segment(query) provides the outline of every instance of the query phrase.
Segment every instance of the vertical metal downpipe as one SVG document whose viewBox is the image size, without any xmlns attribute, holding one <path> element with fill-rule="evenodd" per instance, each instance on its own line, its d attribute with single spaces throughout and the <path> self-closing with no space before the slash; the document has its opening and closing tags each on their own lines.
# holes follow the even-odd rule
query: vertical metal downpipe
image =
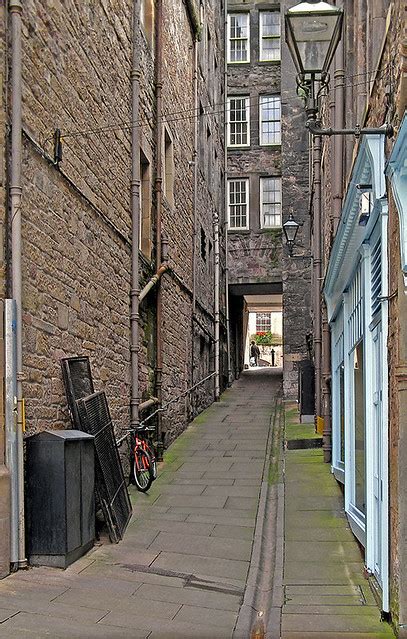
<svg viewBox="0 0 407 639">
<path fill-rule="evenodd" d="M 163 145 L 162 108 L 162 0 L 157 0 L 156 11 L 156 46 L 155 50 L 156 64 L 156 176 L 155 184 L 156 198 L 156 268 L 159 269 L 162 257 L 161 253 L 162 217 L 162 177 Z M 156 315 L 156 395 L 160 407 L 162 404 L 162 376 L 163 366 L 162 343 L 162 299 L 161 282 L 159 282 L 157 292 Z M 157 416 L 157 434 L 159 446 L 159 452 L 158 457 L 161 458 L 162 452 L 162 414 L 160 411 Z"/>
<path fill-rule="evenodd" d="M 224 112 L 224 137 L 225 169 L 224 174 L 225 178 L 224 191 L 225 213 L 225 222 L 224 226 L 225 232 L 225 304 L 227 351 L 227 375 L 228 385 L 232 384 L 232 376 L 230 344 L 230 326 L 229 303 L 229 268 L 228 245 L 228 190 L 227 186 L 228 182 L 228 149 L 227 140 L 228 104 L 227 100 L 228 90 L 228 74 L 226 46 L 227 34 L 227 2 L 224 2 L 224 41 L 225 45 L 224 50 L 224 95 L 225 99 Z"/>
<path fill-rule="evenodd" d="M 140 72 L 139 55 L 140 7 L 139 0 L 134 0 L 133 9 L 133 47 L 131 76 L 132 92 L 132 100 L 131 173 L 131 208 L 132 230 L 131 279 L 131 314 L 130 318 L 131 332 L 131 343 L 130 347 L 131 361 L 131 427 L 136 429 L 139 425 L 139 405 L 140 401 L 139 392 L 138 367 L 139 353 L 139 296 L 140 292 L 139 283 L 139 243 L 140 209 L 140 136 L 138 124 L 139 118 L 139 90 Z"/>
<path fill-rule="evenodd" d="M 10 208 L 11 222 L 12 256 L 12 295 L 16 305 L 16 355 L 17 377 L 17 447 L 18 465 L 17 469 L 18 477 L 18 566 L 23 568 L 26 564 L 25 549 L 24 489 L 23 420 L 23 391 L 22 387 L 23 375 L 22 336 L 22 238 L 21 205 L 22 186 L 21 179 L 22 144 L 22 38 L 21 34 L 22 12 L 22 4 L 20 0 L 10 0 L 9 4 L 12 44 L 11 53 L 12 57 L 11 62 L 12 111 L 11 160 Z"/>
<path fill-rule="evenodd" d="M 333 183 L 333 232 L 335 236 L 341 215 L 343 190 L 343 165 L 344 137 L 340 135 L 334 136 L 334 160 Z M 335 56 L 334 86 L 335 98 L 335 106 L 334 125 L 335 129 L 343 129 L 345 125 L 344 111 L 345 105 L 344 58 L 344 43 L 343 38 L 339 42 Z"/>
<path fill-rule="evenodd" d="M 194 376 L 195 364 L 195 325 L 196 303 L 197 255 L 197 211 L 198 189 L 198 130 L 200 118 L 200 112 L 198 102 L 198 41 L 196 36 L 194 36 L 194 65 L 193 80 L 194 102 L 194 130 L 193 175 L 194 188 L 193 201 L 193 234 L 192 257 L 192 271 L 193 275 L 192 290 L 191 343 L 192 350 L 191 355 L 191 382 L 190 386 L 193 386 L 195 382 Z M 191 393 L 190 400 L 191 402 L 194 396 Z"/>
<path fill-rule="evenodd" d="M 321 221 L 322 213 L 321 190 L 321 135 L 315 135 L 314 140 L 314 151 L 313 155 L 314 175 L 314 258 L 313 262 L 314 270 L 314 343 L 315 365 L 315 392 L 316 414 L 318 418 L 322 416 L 321 388 L 322 374 L 321 376 L 322 360 L 322 321 L 321 317 L 322 303 L 321 293 L 322 279 L 322 252 Z"/>
<path fill-rule="evenodd" d="M 323 405 L 324 419 L 323 444 L 324 462 L 330 463 L 332 458 L 332 423 L 331 400 L 331 354 L 330 331 L 328 323 L 326 306 L 324 304 L 323 315 L 323 327 L 322 331 L 323 339 Z M 333 136 L 331 144 L 333 145 L 332 154 L 333 158 L 332 165 L 332 240 L 335 236 L 341 216 L 342 202 L 344 136 Z M 344 42 L 342 37 L 339 43 L 335 57 L 333 113 L 333 125 L 336 130 L 345 128 L 344 115 Z"/>
<path fill-rule="evenodd" d="M 219 231 L 219 218 L 218 211 L 215 211 L 214 218 L 214 259 L 215 263 L 214 276 L 214 296 L 215 324 L 215 401 L 219 400 L 220 394 L 220 302 L 219 298 L 220 290 L 220 254 Z"/>
<path fill-rule="evenodd" d="M 5 350 L 5 375 L 4 379 L 5 389 L 5 423 L 6 449 L 5 459 L 7 468 L 10 474 L 10 565 L 17 567 L 19 559 L 19 496 L 18 473 L 18 431 L 16 419 L 15 404 L 17 395 L 16 382 L 16 305 L 15 300 L 7 299 L 4 306 Z"/>
</svg>

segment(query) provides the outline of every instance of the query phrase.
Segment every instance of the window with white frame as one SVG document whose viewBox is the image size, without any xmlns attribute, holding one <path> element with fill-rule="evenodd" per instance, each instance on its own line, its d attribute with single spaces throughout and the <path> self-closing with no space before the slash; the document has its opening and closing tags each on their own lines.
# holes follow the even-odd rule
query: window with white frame
<svg viewBox="0 0 407 639">
<path fill-rule="evenodd" d="M 262 313 L 256 313 L 256 333 L 263 332 L 271 332 L 271 313 L 264 312 Z"/>
<path fill-rule="evenodd" d="M 243 146 L 248 146 L 250 143 L 250 97 L 245 96 L 228 97 L 228 146 L 238 147 Z"/>
<path fill-rule="evenodd" d="M 260 98 L 260 145 L 277 145 L 281 144 L 281 100 L 280 96 L 274 95 L 262 95 Z"/>
<path fill-rule="evenodd" d="M 280 34 L 281 36 L 280 23 L 280 13 L 276 11 L 272 12 L 268 11 L 260 11 L 260 61 L 267 61 L 280 60 L 281 55 L 280 51 L 281 47 Z"/>
<path fill-rule="evenodd" d="M 260 179 L 260 188 L 261 200 L 260 204 L 261 216 L 261 224 L 262 228 L 270 228 L 281 227 L 282 223 L 281 198 L 281 177 L 266 177 Z"/>
<path fill-rule="evenodd" d="M 228 181 L 228 213 L 229 229 L 233 230 L 249 228 L 248 219 L 249 187 L 249 179 L 232 179 Z"/>
<path fill-rule="evenodd" d="M 228 14 L 228 41 L 227 45 L 228 59 L 228 63 L 244 63 L 250 61 L 250 56 L 249 33 L 250 29 L 249 24 L 249 12 L 244 13 L 232 13 Z"/>
</svg>

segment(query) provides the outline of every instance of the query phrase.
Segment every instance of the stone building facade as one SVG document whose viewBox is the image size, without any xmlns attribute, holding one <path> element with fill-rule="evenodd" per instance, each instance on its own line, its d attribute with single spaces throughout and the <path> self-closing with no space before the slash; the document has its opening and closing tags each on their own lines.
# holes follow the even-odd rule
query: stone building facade
<svg viewBox="0 0 407 639">
<path fill-rule="evenodd" d="M 306 147 L 306 134 L 298 136 L 298 128 L 292 125 L 303 120 L 301 103 L 292 87 L 293 71 L 284 41 L 283 24 L 284 3 L 229 0 L 227 44 L 228 66 L 228 184 L 229 226 L 228 245 L 229 267 L 229 288 L 231 295 L 231 331 L 235 373 L 243 368 L 242 335 L 248 319 L 241 321 L 239 316 L 248 312 L 243 297 L 249 295 L 282 295 L 284 358 L 284 390 L 286 398 L 297 398 L 298 384 L 298 362 L 307 357 L 306 335 L 310 330 L 309 296 L 310 272 L 308 211 L 304 204 L 303 190 L 308 187 L 308 165 L 304 155 Z M 289 256 L 283 240 L 282 225 L 288 218 L 292 212 L 297 222 L 305 224 L 301 231 L 301 246 L 297 246 L 293 257 Z M 236 198 L 242 197 L 242 189 L 247 214 L 240 220 L 234 215 Z M 242 119 L 245 132 L 241 136 Z"/>
<path fill-rule="evenodd" d="M 223 93 L 223 17 L 215 0 L 198 3 L 193 0 L 121 0 L 117 2 L 36 2 L 20 3 L 16 0 L 0 7 L 0 97 L 0 213 L 1 247 L 0 282 L 2 297 L 12 296 L 11 245 L 7 195 L 10 184 L 10 134 L 13 100 L 10 75 L 4 73 L 12 64 L 11 5 L 15 6 L 21 21 L 22 49 L 22 160 L 21 164 L 23 397 L 25 402 L 27 436 L 43 429 L 68 428 L 69 421 L 60 368 L 60 358 L 76 355 L 89 355 L 96 390 L 105 390 L 116 429 L 128 428 L 131 378 L 130 359 L 130 309 L 132 236 L 131 197 L 132 126 L 138 127 L 140 186 L 139 288 L 143 288 L 164 261 L 164 275 L 140 303 L 139 384 L 141 402 L 159 393 L 163 405 L 179 397 L 163 414 L 160 428 L 168 444 L 185 428 L 191 418 L 214 400 L 213 376 L 191 393 L 188 389 L 215 370 L 215 219 L 221 228 L 219 263 L 224 265 L 223 114 L 215 105 Z M 139 115 L 132 125 L 133 43 L 137 44 L 139 88 Z M 61 134 L 62 160 L 55 157 L 53 139 L 57 128 Z M 225 268 L 221 269 L 219 299 L 223 299 Z M 225 328 L 220 330 L 223 350 Z"/>
<path fill-rule="evenodd" d="M 331 333 L 331 347 L 326 341 L 323 356 L 332 385 L 329 420 L 332 416 L 332 466 L 334 474 L 345 486 L 345 507 L 352 529 L 364 547 L 366 567 L 381 608 L 390 618 L 399 637 L 407 636 L 406 522 L 407 514 L 404 486 L 407 449 L 405 426 L 406 403 L 405 300 L 405 199 L 406 127 L 404 115 L 406 108 L 406 4 L 400 0 L 365 3 L 355 1 L 344 3 L 344 32 L 333 64 L 330 92 L 323 106 L 325 124 L 338 128 L 369 127 L 394 127 L 389 136 L 369 134 L 359 139 L 349 136 L 332 138 L 324 143 L 322 160 L 324 266 L 325 280 L 324 292 L 328 308 L 327 318 Z M 351 326 L 360 305 L 361 322 L 356 332 Z"/>
</svg>

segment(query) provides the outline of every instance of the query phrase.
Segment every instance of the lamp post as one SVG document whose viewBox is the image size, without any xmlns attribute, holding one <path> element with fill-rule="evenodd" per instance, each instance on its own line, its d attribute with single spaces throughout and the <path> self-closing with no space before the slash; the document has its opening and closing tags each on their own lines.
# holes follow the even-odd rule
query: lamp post
<svg viewBox="0 0 407 639">
<path fill-rule="evenodd" d="M 288 219 L 283 225 L 283 230 L 286 240 L 287 246 L 288 244 L 289 255 L 292 256 L 293 250 L 294 245 L 298 231 L 300 225 L 294 220 L 292 213 L 291 212 Z"/>
<path fill-rule="evenodd" d="M 308 0 L 308 2 L 301 2 L 285 12 L 285 30 L 286 40 L 297 71 L 297 84 L 305 99 L 305 108 L 307 115 L 306 125 L 313 139 L 313 208 L 314 212 L 313 225 L 313 308 L 315 375 L 315 400 L 317 420 L 322 414 L 321 388 L 322 370 L 322 300 L 321 296 L 322 280 L 322 231 L 321 170 L 321 150 L 322 136 L 344 135 L 381 134 L 390 136 L 394 133 L 392 127 L 388 125 L 378 128 L 362 128 L 358 126 L 352 129 L 322 128 L 319 112 L 319 99 L 322 93 L 329 90 L 329 68 L 341 38 L 344 16 L 343 9 L 317 0 Z M 327 459 L 330 453 L 330 435 L 328 425 L 324 431 L 324 453 Z"/>
<path fill-rule="evenodd" d="M 285 15 L 285 30 L 287 43 L 298 73 L 297 84 L 302 88 L 306 101 L 307 127 L 314 136 L 313 171 L 314 210 L 313 227 L 313 303 L 315 386 L 315 403 L 317 426 L 322 413 L 321 389 L 322 371 L 322 324 L 321 320 L 322 302 L 322 229 L 321 218 L 322 212 L 321 189 L 321 125 L 318 114 L 318 100 L 321 92 L 328 84 L 329 78 L 328 71 L 341 36 L 343 19 L 343 10 L 324 2 L 309 1 L 302 2 L 288 10 Z"/>
</svg>

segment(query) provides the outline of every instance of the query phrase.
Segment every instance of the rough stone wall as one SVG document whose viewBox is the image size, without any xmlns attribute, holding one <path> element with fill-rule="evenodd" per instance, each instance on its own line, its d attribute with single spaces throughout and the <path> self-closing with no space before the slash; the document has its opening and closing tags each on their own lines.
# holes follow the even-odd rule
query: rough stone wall
<svg viewBox="0 0 407 639">
<path fill-rule="evenodd" d="M 81 354 L 90 356 L 96 389 L 106 389 L 114 421 L 119 425 L 128 425 L 129 383 L 129 310 L 131 234 L 130 198 L 131 78 L 133 1 L 101 2 L 90 0 L 69 3 L 28 1 L 23 8 L 23 202 L 23 331 L 26 410 L 28 432 L 69 425 L 59 363 L 62 356 Z M 174 203 L 164 200 L 162 227 L 169 240 L 170 265 L 174 275 L 163 276 L 164 402 L 187 389 L 191 383 L 193 271 L 192 267 L 194 170 L 193 31 L 186 6 L 175 0 L 163 5 L 163 111 L 174 148 Z M 210 334 L 213 329 L 213 211 L 224 215 L 221 173 L 223 166 L 222 134 L 223 114 L 211 116 L 213 156 L 217 155 L 218 170 L 216 186 L 213 182 L 213 158 L 208 158 L 208 170 L 198 188 L 198 219 L 207 239 L 207 256 L 199 263 L 197 287 L 202 323 Z M 142 28 L 139 38 L 141 80 L 140 87 L 140 148 L 151 164 L 151 256 L 141 255 L 141 287 L 156 270 L 155 229 L 156 126 L 155 41 Z M 143 400 L 155 392 L 154 370 L 156 347 L 155 291 L 140 307 L 140 392 Z M 217 55 L 212 101 L 221 92 L 223 80 L 223 29 L 219 6 L 208 0 L 206 24 L 210 26 L 213 55 Z M 52 163 L 54 129 L 62 130 L 63 160 L 58 168 Z M 213 366 L 213 343 L 206 337 L 203 370 Z M 193 410 L 199 411 L 213 399 L 213 388 L 208 388 Z M 173 435 L 188 424 L 185 408 Z M 202 87 L 206 87 L 209 78 L 203 76 Z"/>
<path fill-rule="evenodd" d="M 250 231 L 229 232 L 230 284 L 282 282 L 283 295 L 284 337 L 284 393 L 287 398 L 297 398 L 298 372 L 298 361 L 307 356 L 305 336 L 310 330 L 310 286 L 309 221 L 307 201 L 308 185 L 308 141 L 304 126 L 305 121 L 301 102 L 295 95 L 295 78 L 290 57 L 284 42 L 284 11 L 289 6 L 289 2 L 258 2 L 242 3 L 229 0 L 228 4 L 229 10 L 250 10 L 251 61 L 248 65 L 228 65 L 228 94 L 249 95 L 251 108 L 250 149 L 228 149 L 228 177 L 249 177 L 250 195 Z M 295 247 L 295 258 L 289 257 L 282 240 L 282 230 L 261 230 L 260 211 L 260 179 L 264 176 L 282 176 L 282 195 L 283 223 L 292 212 L 296 220 L 305 225 L 300 229 L 298 241 L 302 246 Z M 259 145 L 259 95 L 280 93 L 282 101 L 282 146 L 266 147 Z M 281 62 L 259 63 L 259 9 L 280 9 L 282 31 L 281 40 L 282 47 Z"/>
<path fill-rule="evenodd" d="M 249 231 L 229 231 L 229 283 L 262 283 L 281 279 L 281 231 L 261 229 L 260 210 L 260 178 L 270 176 L 281 177 L 281 145 L 266 147 L 260 145 L 259 134 L 259 96 L 267 94 L 280 94 L 280 66 L 279 62 L 259 63 L 259 3 L 253 2 L 243 4 L 229 1 L 228 6 L 230 11 L 241 9 L 250 12 L 250 62 L 246 64 L 228 64 L 228 95 L 244 95 L 250 97 L 250 148 L 244 149 L 228 148 L 228 178 L 249 178 Z M 279 8 L 276 3 L 262 3 L 261 9 Z"/>
<path fill-rule="evenodd" d="M 6 292 L 5 285 L 6 270 L 5 247 L 6 235 L 5 231 L 6 217 L 6 99 L 7 75 L 6 52 L 6 13 L 4 4 L 0 4 L 0 9 L 0 297 L 4 297 Z"/>
<path fill-rule="evenodd" d="M 129 207 L 130 132 L 122 126 L 130 121 L 130 78 L 132 11 L 131 2 L 125 0 L 115 3 L 115 11 L 111 11 L 106 3 L 72 2 L 68 8 L 60 2 L 42 3 L 32 0 L 23 5 L 23 123 L 24 128 L 22 217 L 23 221 L 23 341 L 27 422 L 29 432 L 46 428 L 64 427 L 68 423 L 59 363 L 60 357 L 81 354 L 90 356 L 96 389 L 106 389 L 113 418 L 120 425 L 128 424 L 129 370 L 129 354 L 130 216 Z M 42 156 L 43 151 L 52 155 L 52 137 L 55 128 L 60 128 L 63 138 L 63 160 L 60 171 Z"/>
<path fill-rule="evenodd" d="M 223 115 L 215 105 L 223 86 L 223 25 L 218 4 L 208 0 L 202 7 L 200 40 L 196 44 L 198 51 L 198 65 L 196 72 L 198 113 L 195 112 L 194 81 L 194 29 L 187 10 L 175 1 L 163 4 L 163 37 L 162 48 L 163 70 L 163 101 L 164 125 L 173 142 L 174 162 L 174 199 L 163 196 L 162 230 L 169 240 L 169 263 L 172 271 L 162 278 L 163 404 L 187 392 L 189 388 L 214 370 L 214 243 L 213 220 L 216 212 L 222 225 L 224 218 L 223 177 L 224 173 L 223 148 Z M 214 380 L 212 379 L 175 403 L 163 415 L 162 426 L 168 444 L 185 428 L 190 419 L 214 400 Z M 197 173 L 197 182 L 195 186 L 195 169 Z M 224 264 L 224 251 L 221 260 Z"/>
<path fill-rule="evenodd" d="M 292 213 L 296 222 L 302 225 L 299 229 L 292 257 L 288 255 L 288 249 L 284 246 L 282 261 L 283 285 L 283 323 L 284 369 L 283 380 L 285 398 L 297 399 L 298 389 L 298 362 L 307 358 L 306 335 L 311 332 L 311 268 L 310 245 L 309 176 L 309 143 L 308 134 L 305 128 L 305 116 L 303 102 L 296 96 L 295 70 L 283 35 L 281 84 L 282 104 L 282 177 L 283 199 L 283 223 Z M 281 15 L 296 2 L 291 2 L 281 2 Z"/>
<path fill-rule="evenodd" d="M 0 397 L 0 579 L 8 574 L 10 562 L 10 479 L 8 470 L 5 464 L 5 444 L 4 385 L 4 327 L 3 322 L 4 306 L 3 302 L 6 292 L 6 260 L 5 256 L 6 218 L 6 204 L 7 200 L 6 187 L 6 74 L 6 13 L 3 3 L 0 7 L 0 386 L 1 390 Z"/>
<path fill-rule="evenodd" d="M 215 254 L 214 222 L 216 215 L 219 221 L 220 243 L 220 265 L 225 264 L 224 237 L 225 211 L 224 202 L 224 180 L 225 170 L 223 138 L 224 128 L 224 116 L 221 102 L 224 98 L 224 56 L 223 13 L 219 2 L 212 0 L 205 3 L 202 14 L 203 22 L 200 41 L 198 45 L 198 67 L 197 71 L 198 93 L 198 110 L 201 114 L 197 122 L 198 141 L 196 158 L 198 175 L 195 246 L 196 274 L 195 290 L 196 294 L 195 317 L 193 324 L 193 350 L 191 360 L 191 382 L 195 384 L 209 375 L 214 369 L 214 327 L 215 299 L 214 294 Z M 209 404 L 213 396 L 214 379 L 210 379 L 195 390 L 191 397 L 191 417 Z M 221 343 L 225 341 L 224 318 L 221 327 Z M 220 282 L 221 291 L 225 286 L 224 274 Z M 221 369 L 221 380 L 224 375 Z"/>
</svg>

